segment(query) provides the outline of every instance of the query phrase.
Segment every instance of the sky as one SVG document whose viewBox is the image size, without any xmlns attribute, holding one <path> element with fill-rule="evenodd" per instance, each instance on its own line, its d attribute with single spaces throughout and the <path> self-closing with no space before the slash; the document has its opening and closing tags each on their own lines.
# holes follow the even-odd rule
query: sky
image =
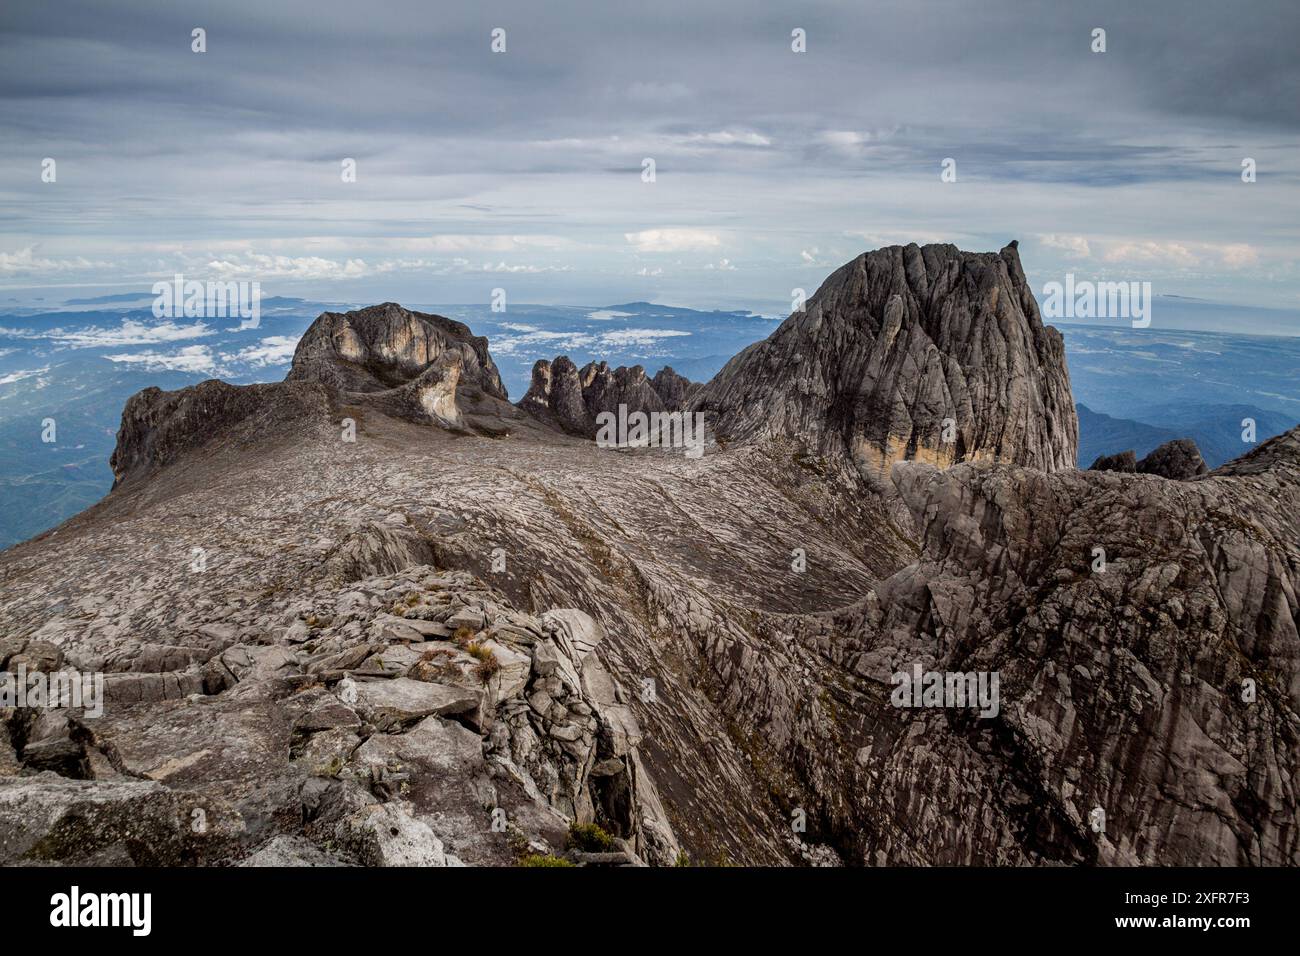
<svg viewBox="0 0 1300 956">
<path fill-rule="evenodd" d="M 279 0 L 60 2 L 0 4 L 0 304 L 141 289 L 165 277 L 259 281 L 263 292 L 333 301 L 486 302 L 499 287 L 515 302 L 602 305 L 639 300 L 786 315 L 794 287 L 812 292 L 830 271 L 863 251 L 895 243 L 949 241 L 971 251 L 996 250 L 1014 237 L 1034 288 L 1063 277 L 1152 282 L 1153 292 L 1284 311 L 1300 334 L 1300 14 L 1294 0 L 1064 3 L 1029 0 L 742 3 L 731 0 L 580 3 Z M 1255 160 L 1256 182 L 1241 181 L 1245 158 Z M 206 52 L 193 52 L 193 29 L 205 30 Z M 343 182 L 343 160 L 355 160 L 356 182 Z M 1105 29 L 1106 52 L 1093 52 L 1095 28 Z M 55 182 L 42 181 L 43 160 L 55 160 Z M 944 159 L 955 160 L 956 181 L 942 181 Z M 792 30 L 805 33 L 806 52 L 793 51 Z M 504 53 L 492 50 L 495 29 L 504 30 Z"/>
</svg>

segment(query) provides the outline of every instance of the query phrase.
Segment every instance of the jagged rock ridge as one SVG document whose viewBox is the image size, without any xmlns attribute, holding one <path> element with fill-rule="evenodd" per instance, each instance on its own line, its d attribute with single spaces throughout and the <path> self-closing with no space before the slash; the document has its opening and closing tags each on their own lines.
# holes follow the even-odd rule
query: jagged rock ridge
<svg viewBox="0 0 1300 956">
<path fill-rule="evenodd" d="M 621 404 L 629 411 L 647 412 L 681 411 L 701 386 L 688 380 L 667 366 L 650 378 L 641 365 L 611 369 L 606 362 L 591 362 L 579 370 L 567 356 L 559 356 L 552 362 L 540 360 L 534 364 L 530 388 L 517 406 L 543 422 L 567 433 L 590 438 L 597 432 L 597 417 L 603 412 L 616 412 Z"/>
</svg>

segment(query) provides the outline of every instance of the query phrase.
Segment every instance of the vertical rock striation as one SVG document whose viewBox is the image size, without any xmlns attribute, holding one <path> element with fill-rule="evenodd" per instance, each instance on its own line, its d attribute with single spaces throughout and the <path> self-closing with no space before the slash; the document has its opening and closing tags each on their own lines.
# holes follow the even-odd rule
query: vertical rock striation
<svg viewBox="0 0 1300 956">
<path fill-rule="evenodd" d="M 868 479 L 882 480 L 893 461 L 918 460 L 944 467 L 961 461 L 988 460 L 1031 466 L 1047 471 L 1074 468 L 1078 429 L 1060 333 L 1043 325 L 1013 242 L 999 253 L 966 253 L 951 245 L 893 246 L 861 255 L 832 274 L 810 300 L 767 339 L 742 351 L 692 399 L 692 407 L 708 414 L 710 428 L 725 439 L 750 440 L 787 435 L 818 453 L 851 461 Z"/>
</svg>

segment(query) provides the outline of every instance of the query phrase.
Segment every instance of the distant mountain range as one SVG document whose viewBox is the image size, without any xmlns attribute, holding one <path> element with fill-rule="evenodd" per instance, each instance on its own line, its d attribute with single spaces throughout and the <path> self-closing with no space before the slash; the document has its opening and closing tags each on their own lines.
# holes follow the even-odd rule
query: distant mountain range
<svg viewBox="0 0 1300 956">
<path fill-rule="evenodd" d="M 1078 404 L 1080 435 L 1078 458 L 1079 467 L 1086 468 L 1099 456 L 1133 450 L 1139 459 L 1163 443 L 1178 438 L 1190 438 L 1195 442 L 1207 465 L 1213 469 L 1250 451 L 1258 444 L 1295 426 L 1296 419 L 1281 413 L 1243 404 L 1202 404 L 1154 406 L 1140 410 L 1141 419 L 1116 417 L 1095 411 L 1084 404 Z M 1255 426 L 1255 443 L 1243 441 L 1245 419 L 1253 419 Z"/>
</svg>

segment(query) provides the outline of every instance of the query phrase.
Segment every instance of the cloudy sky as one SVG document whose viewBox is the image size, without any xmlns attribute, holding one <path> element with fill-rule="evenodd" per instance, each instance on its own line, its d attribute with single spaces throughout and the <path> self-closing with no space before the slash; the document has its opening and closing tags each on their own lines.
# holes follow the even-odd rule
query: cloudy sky
<svg viewBox="0 0 1300 956">
<path fill-rule="evenodd" d="M 981 251 L 1017 238 L 1035 287 L 1064 275 L 1151 281 L 1156 292 L 1300 311 L 1300 64 L 1295 0 L 1230 4 L 1200 0 L 1088 3 L 982 0 L 761 4 L 711 0 L 465 2 L 297 0 L 51 2 L 0 6 L 0 287 L 6 300 L 139 290 L 169 276 L 260 280 L 264 293 L 354 301 L 483 302 L 500 286 L 516 301 L 599 305 L 638 299 L 783 314 L 794 286 L 814 289 L 829 270 L 867 249 L 896 242 L 949 241 Z M 191 52 L 193 28 L 206 30 L 207 53 Z M 1242 183 L 1242 159 L 1256 161 L 1257 182 Z M 943 159 L 955 159 L 957 182 L 941 182 Z M 1106 29 L 1106 53 L 1091 52 L 1095 27 Z M 791 51 L 793 29 L 806 31 L 806 53 Z M 42 182 L 43 159 L 55 159 L 56 182 Z M 505 30 L 505 53 L 491 50 L 493 29 Z M 356 160 L 356 182 L 340 176 L 344 158 Z M 644 159 L 655 160 L 655 182 L 642 181 Z"/>
</svg>

